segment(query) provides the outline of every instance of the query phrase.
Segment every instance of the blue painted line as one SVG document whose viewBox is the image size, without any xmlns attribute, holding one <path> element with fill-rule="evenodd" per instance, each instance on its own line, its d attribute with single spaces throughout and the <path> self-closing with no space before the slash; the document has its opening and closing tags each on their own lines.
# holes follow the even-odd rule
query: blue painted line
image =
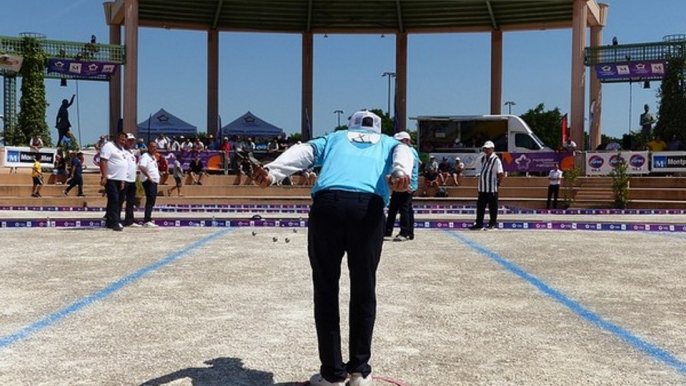
<svg viewBox="0 0 686 386">
<path fill-rule="evenodd" d="M 195 242 L 172 254 L 127 276 L 122 278 L 103 289 L 95 293 L 80 299 L 66 307 L 47 316 L 9 335 L 0 337 L 0 350 L 28 337 L 32 334 L 51 326 L 70 315 L 79 311 L 95 302 L 103 299 L 150 273 L 155 271 L 171 263 L 197 248 L 202 246 L 231 231 L 231 229 L 225 229 Z"/>
<path fill-rule="evenodd" d="M 558 291 L 549 286 L 537 278 L 523 270 L 513 263 L 464 236 L 456 232 L 447 232 L 453 237 L 459 240 L 476 251 L 484 255 L 493 260 L 515 275 L 523 279 L 544 293 L 565 306 L 575 313 L 598 327 L 615 335 L 628 343 L 635 348 L 649 355 L 660 362 L 672 367 L 681 373 L 686 373 L 686 363 L 680 361 L 671 354 L 664 350 L 643 340 L 630 332 L 604 319 Z"/>
</svg>

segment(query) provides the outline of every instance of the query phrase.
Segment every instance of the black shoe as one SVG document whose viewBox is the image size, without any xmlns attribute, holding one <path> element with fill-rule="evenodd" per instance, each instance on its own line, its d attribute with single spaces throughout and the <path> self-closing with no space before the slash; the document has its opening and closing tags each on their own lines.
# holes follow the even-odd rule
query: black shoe
<svg viewBox="0 0 686 386">
<path fill-rule="evenodd" d="M 407 236 L 409 240 L 414 240 L 414 234 L 409 235 Z"/>
<path fill-rule="evenodd" d="M 118 224 L 114 226 L 111 229 L 114 231 L 123 231 L 124 227 L 120 224 Z"/>
<path fill-rule="evenodd" d="M 78 194 L 77 197 L 81 197 L 84 198 L 87 196 L 83 194 Z"/>
<path fill-rule="evenodd" d="M 498 229 L 497 224 L 490 224 L 484 229 L 492 230 L 496 230 Z"/>
<path fill-rule="evenodd" d="M 476 224 L 468 228 L 470 230 L 481 230 L 486 229 L 482 227 L 484 226 L 476 225 Z"/>
</svg>

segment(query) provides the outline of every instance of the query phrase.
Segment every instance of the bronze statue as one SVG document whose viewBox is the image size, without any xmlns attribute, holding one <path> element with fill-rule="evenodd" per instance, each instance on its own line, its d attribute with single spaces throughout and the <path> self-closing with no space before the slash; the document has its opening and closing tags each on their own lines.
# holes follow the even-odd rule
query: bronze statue
<svg viewBox="0 0 686 386">
<path fill-rule="evenodd" d="M 655 119 L 649 111 L 649 105 L 645 103 L 644 108 L 644 113 L 640 115 L 641 134 L 645 142 L 647 141 L 652 131 L 652 125 L 656 122 Z"/>
<path fill-rule="evenodd" d="M 75 97 L 74 93 L 70 101 L 63 99 L 56 118 L 56 127 L 58 131 L 58 139 L 57 146 L 59 147 L 64 137 L 70 129 L 71 125 L 69 119 L 68 108 L 73 104 Z"/>
</svg>

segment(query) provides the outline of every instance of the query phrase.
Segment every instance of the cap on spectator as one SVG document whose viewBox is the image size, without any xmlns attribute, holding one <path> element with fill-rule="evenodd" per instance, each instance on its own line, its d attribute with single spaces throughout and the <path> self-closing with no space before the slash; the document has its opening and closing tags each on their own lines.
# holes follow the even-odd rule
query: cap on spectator
<svg viewBox="0 0 686 386">
<path fill-rule="evenodd" d="M 404 131 L 400 131 L 394 135 L 394 138 L 399 141 L 405 140 L 405 139 L 409 140 L 411 138 L 408 132 Z"/>
<path fill-rule="evenodd" d="M 381 118 L 375 114 L 371 112 L 362 110 L 355 113 L 350 117 L 348 128 L 351 130 L 367 130 L 372 131 L 377 133 L 381 133 Z"/>
<path fill-rule="evenodd" d="M 143 138 L 139 138 L 138 141 L 139 142 L 143 143 L 144 141 L 144 139 Z"/>
<path fill-rule="evenodd" d="M 455 157 L 455 160 L 458 161 L 460 160 L 460 157 Z"/>
<path fill-rule="evenodd" d="M 186 138 L 182 135 L 178 138 L 182 139 Z"/>
<path fill-rule="evenodd" d="M 126 136 L 127 140 L 133 139 L 134 140 L 136 139 L 134 135 L 130 133 L 127 133 Z"/>
<path fill-rule="evenodd" d="M 430 158 L 431 159 L 435 159 L 435 156 L 431 155 Z"/>
<path fill-rule="evenodd" d="M 494 149 L 494 143 L 491 141 L 486 141 L 482 147 L 483 148 L 487 148 Z"/>
</svg>

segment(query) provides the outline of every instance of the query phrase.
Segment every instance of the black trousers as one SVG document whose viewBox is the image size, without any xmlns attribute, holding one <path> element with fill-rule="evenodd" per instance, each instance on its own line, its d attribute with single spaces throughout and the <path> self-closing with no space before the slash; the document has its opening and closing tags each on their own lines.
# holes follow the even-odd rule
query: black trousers
<svg viewBox="0 0 686 386">
<path fill-rule="evenodd" d="M 64 191 L 68 194 L 70 190 L 77 186 L 78 186 L 77 194 L 79 195 L 83 195 L 83 180 L 82 175 L 78 174 L 76 174 L 70 179 L 68 187 Z"/>
<path fill-rule="evenodd" d="M 146 196 L 145 210 L 144 215 L 144 222 L 148 222 L 152 220 L 151 217 L 153 208 L 155 204 L 157 195 L 157 188 L 158 184 L 153 181 L 149 179 L 145 181 L 144 180 L 143 185 Z"/>
<path fill-rule="evenodd" d="M 396 216 L 399 211 L 400 214 L 400 235 L 408 237 L 414 236 L 413 228 L 414 220 L 414 215 L 412 205 L 412 192 L 393 192 L 390 200 L 386 225 L 385 236 L 391 236 L 393 231 Z"/>
<path fill-rule="evenodd" d="M 486 206 L 488 206 L 489 210 L 489 218 L 490 216 L 489 226 L 497 226 L 498 202 L 498 193 L 491 193 L 479 192 L 477 202 L 477 214 L 476 219 L 475 226 L 479 227 L 483 227 L 483 223 L 484 219 Z"/>
<path fill-rule="evenodd" d="M 125 182 L 124 190 L 122 193 L 122 197 L 120 201 L 119 210 L 121 212 L 123 205 L 124 201 L 126 201 L 125 214 L 123 225 L 127 226 L 134 223 L 134 207 L 136 200 L 136 182 Z"/>
<path fill-rule="evenodd" d="M 559 193 L 560 185 L 549 185 L 548 190 L 546 208 L 550 210 L 551 198 L 554 197 L 553 204 L 553 208 L 557 208 L 558 197 Z"/>
<path fill-rule="evenodd" d="M 330 190 L 318 192 L 315 196 L 309 215 L 308 238 L 308 252 L 312 270 L 314 291 L 314 312 L 321 366 L 320 373 L 329 382 L 342 382 L 350 372 L 359 372 L 366 376 L 372 371 L 369 364 L 373 331 L 376 315 L 376 274 L 382 250 L 385 223 L 383 198 L 374 194 Z M 350 281 L 349 328 L 349 362 L 343 363 L 341 349 L 339 297 L 339 285 L 342 258 L 346 252 Z"/>
<path fill-rule="evenodd" d="M 105 188 L 107 197 L 106 218 L 106 227 L 111 228 L 116 226 L 120 223 L 121 203 L 123 196 L 124 190 L 122 189 L 123 181 L 117 180 L 112 180 L 108 179 Z"/>
</svg>

